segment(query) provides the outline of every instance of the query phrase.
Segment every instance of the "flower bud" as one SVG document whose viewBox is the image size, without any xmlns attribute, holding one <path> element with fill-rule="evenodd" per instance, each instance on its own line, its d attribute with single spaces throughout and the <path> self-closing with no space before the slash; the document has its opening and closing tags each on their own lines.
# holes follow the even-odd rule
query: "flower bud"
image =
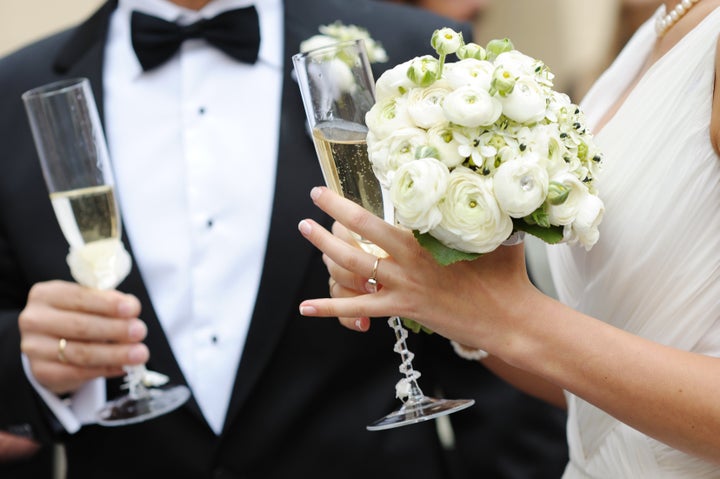
<svg viewBox="0 0 720 479">
<path fill-rule="evenodd" d="M 558 182 L 553 181 L 549 183 L 548 189 L 547 200 L 550 204 L 555 206 L 563 204 L 567 199 L 571 190 L 572 189 Z"/>
<path fill-rule="evenodd" d="M 500 96 L 505 96 L 513 91 L 516 81 L 515 76 L 509 70 L 499 67 L 494 70 L 491 86 L 493 91 L 497 92 Z"/>
<path fill-rule="evenodd" d="M 449 28 L 443 28 L 434 31 L 431 41 L 431 45 L 439 55 L 445 55 L 455 53 L 464 43 L 462 33 L 459 33 Z"/>
<path fill-rule="evenodd" d="M 503 39 L 495 39 L 490 41 L 486 47 L 488 60 L 492 60 L 502 53 L 514 50 L 514 47 L 512 43 L 507 37 Z"/>
<path fill-rule="evenodd" d="M 423 146 L 418 147 L 415 154 L 415 159 L 430 158 L 439 159 L 440 155 L 438 150 L 431 146 L 425 145 L 421 145 Z"/>
<path fill-rule="evenodd" d="M 412 60 L 409 65 L 407 73 L 408 78 L 415 84 L 420 87 L 428 87 L 438 79 L 439 65 L 439 61 L 431 56 L 423 56 Z"/>
<path fill-rule="evenodd" d="M 457 57 L 461 60 L 471 58 L 479 60 L 485 60 L 487 57 L 487 53 L 485 49 L 481 46 L 475 43 L 468 43 L 461 46 L 456 53 Z"/>
</svg>

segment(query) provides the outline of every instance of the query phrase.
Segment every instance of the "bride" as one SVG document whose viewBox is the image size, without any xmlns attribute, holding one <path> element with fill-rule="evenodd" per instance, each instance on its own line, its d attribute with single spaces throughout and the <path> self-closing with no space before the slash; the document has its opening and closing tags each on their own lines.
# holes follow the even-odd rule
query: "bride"
<svg viewBox="0 0 720 479">
<path fill-rule="evenodd" d="M 517 387 L 568 409 L 569 462 L 564 478 L 720 478 L 720 172 L 720 49 L 720 0 L 668 1 L 635 35 L 582 103 L 606 164 L 597 185 L 606 207 L 600 239 L 591 251 L 564 245 L 547 247 L 561 303 L 540 293 L 527 278 L 522 245 L 503 247 L 474 261 L 440 267 L 411 235 L 389 225 L 324 188 L 315 188 L 310 194 L 317 205 L 337 220 L 332 235 L 312 220 L 301 220 L 299 231 L 322 251 L 331 276 L 331 298 L 305 300 L 300 306 L 301 315 L 337 317 L 349 328 L 364 331 L 369 327 L 369 318 L 396 315 L 411 318 L 463 346 L 466 352 L 481 349 L 490 354 L 481 362 Z M 376 258 L 352 246 L 350 229 L 381 246 L 390 256 L 375 264 Z M 376 294 L 365 294 L 370 271 L 382 286 Z"/>
</svg>

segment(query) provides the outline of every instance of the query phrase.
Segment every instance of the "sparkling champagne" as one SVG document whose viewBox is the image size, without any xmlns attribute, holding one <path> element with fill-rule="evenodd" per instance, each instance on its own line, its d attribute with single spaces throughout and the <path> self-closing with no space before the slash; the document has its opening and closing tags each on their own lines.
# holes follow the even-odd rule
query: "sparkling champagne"
<svg viewBox="0 0 720 479">
<path fill-rule="evenodd" d="M 50 197 L 54 210 L 62 231 L 70 245 L 74 247 L 80 247 L 88 243 L 108 239 L 118 239 L 120 235 L 119 213 L 112 186 L 106 185 L 51 193 Z"/>
<path fill-rule="evenodd" d="M 321 123 L 313 129 L 313 137 L 325 181 L 328 187 L 337 193 L 355 202 L 374 214 L 381 218 L 385 217 L 382 188 L 372 169 L 368 156 L 366 140 L 367 128 L 363 125 L 340 120 Z M 364 250 L 377 256 L 384 257 L 387 253 L 372 243 L 356 234 L 356 239 Z"/>
<path fill-rule="evenodd" d="M 343 121 L 332 121 L 318 124 L 313 132 L 313 136 L 324 177 L 327 185 L 337 193 L 355 202 L 383 219 L 384 215 L 382 191 L 379 182 L 374 174 L 368 157 L 366 141 L 367 128 L 362 125 Z"/>
</svg>

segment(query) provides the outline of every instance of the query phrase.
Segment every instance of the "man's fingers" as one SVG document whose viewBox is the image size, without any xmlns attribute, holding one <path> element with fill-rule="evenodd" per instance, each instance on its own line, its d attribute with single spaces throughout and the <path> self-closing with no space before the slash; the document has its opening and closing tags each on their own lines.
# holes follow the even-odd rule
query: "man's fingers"
<svg viewBox="0 0 720 479">
<path fill-rule="evenodd" d="M 110 378 L 123 376 L 125 371 L 120 367 L 115 366 L 111 367 L 98 367 L 92 368 L 75 366 L 70 364 L 62 364 L 56 361 L 50 361 L 41 360 L 32 362 L 31 369 L 34 377 L 45 387 L 56 394 L 63 394 L 74 391 L 88 381 L 101 377 Z"/>
<path fill-rule="evenodd" d="M 51 336 L 83 341 L 124 342 L 135 342 L 143 340 L 147 333 L 147 326 L 139 319 L 115 319 L 78 312 L 53 309 L 45 307 L 29 307 L 22 312 L 19 319 L 19 325 L 24 334 L 36 333 Z"/>
<path fill-rule="evenodd" d="M 40 335 L 26 335 L 21 342 L 21 350 L 33 361 L 55 362 L 59 364 L 77 366 L 84 368 L 116 368 L 132 364 L 144 364 L 149 358 L 149 351 L 146 345 L 141 343 L 129 344 L 122 344 L 86 342 Z"/>
<path fill-rule="evenodd" d="M 141 306 L 139 301 L 136 297 L 116 291 L 103 291 L 81 286 L 75 283 L 60 281 L 49 281 L 35 284 L 31 289 L 28 296 L 28 304 L 43 303 L 58 309 L 78 311 L 110 317 L 117 317 L 124 318 L 137 317 L 140 313 Z"/>
</svg>

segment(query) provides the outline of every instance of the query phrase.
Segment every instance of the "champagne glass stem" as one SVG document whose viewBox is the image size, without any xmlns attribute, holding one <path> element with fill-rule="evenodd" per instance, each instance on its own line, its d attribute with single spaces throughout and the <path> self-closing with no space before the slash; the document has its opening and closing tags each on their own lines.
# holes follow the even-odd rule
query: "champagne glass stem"
<svg viewBox="0 0 720 479">
<path fill-rule="evenodd" d="M 148 390 L 143 383 L 143 379 L 147 372 L 146 365 L 134 365 L 132 366 L 124 366 L 123 368 L 126 374 L 124 387 L 128 389 L 128 396 L 133 400 L 137 400 L 148 396 Z"/>
<path fill-rule="evenodd" d="M 396 342 L 393 350 L 401 356 L 402 362 L 398 370 L 406 376 L 401 379 L 396 387 L 396 393 L 403 403 L 417 401 L 425 397 L 416 380 L 421 376 L 420 372 L 414 369 L 412 362 L 414 355 L 408 348 L 406 342 L 408 335 L 407 331 L 402 324 L 401 318 L 397 316 L 393 316 L 388 319 L 388 323 L 395 333 Z"/>
</svg>

